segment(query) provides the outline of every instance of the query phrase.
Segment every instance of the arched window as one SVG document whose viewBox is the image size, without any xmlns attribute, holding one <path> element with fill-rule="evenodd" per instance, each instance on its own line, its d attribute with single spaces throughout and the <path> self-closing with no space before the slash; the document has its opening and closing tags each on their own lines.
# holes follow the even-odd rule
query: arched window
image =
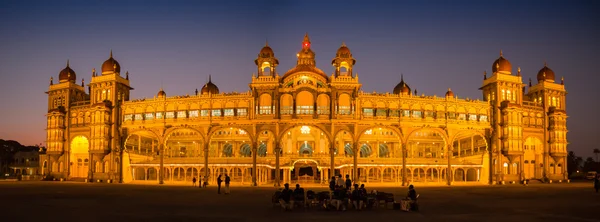
<svg viewBox="0 0 600 222">
<path fill-rule="evenodd" d="M 244 157 L 251 157 L 252 153 L 252 152 L 251 148 L 249 144 L 245 143 L 244 145 L 243 143 L 240 149 L 240 155 Z"/>
<path fill-rule="evenodd" d="M 267 145 L 265 143 L 261 143 L 258 147 L 257 155 L 261 157 L 265 157 L 267 154 Z"/>
<path fill-rule="evenodd" d="M 365 143 L 361 146 L 360 151 L 360 157 L 369 157 L 371 154 L 371 147 L 369 146 L 370 145 Z"/>
<path fill-rule="evenodd" d="M 341 115 L 350 115 L 351 113 L 351 99 L 349 95 L 344 93 L 344 94 L 339 95 L 338 102 L 338 114 Z"/>
<path fill-rule="evenodd" d="M 296 114 L 303 115 L 310 115 L 314 113 L 314 100 L 313 96 L 310 92 L 306 91 L 302 91 L 296 95 Z"/>
<path fill-rule="evenodd" d="M 348 143 L 346 143 L 345 147 L 344 145 L 345 156 L 353 156 L 352 144 Z"/>
<path fill-rule="evenodd" d="M 299 154 L 302 155 L 312 155 L 313 151 L 311 145 L 306 142 L 302 144 L 299 150 Z"/>
<path fill-rule="evenodd" d="M 388 145 L 384 143 L 379 145 L 379 157 L 389 157 L 389 150 L 387 146 Z"/>
<path fill-rule="evenodd" d="M 233 151 L 232 144 L 228 143 L 223 146 L 222 156 L 227 157 L 232 157 L 233 155 Z"/>
<path fill-rule="evenodd" d="M 272 114 L 272 102 L 271 95 L 264 93 L 259 98 L 259 103 L 260 105 L 259 110 L 259 114 L 264 115 L 268 115 Z"/>
</svg>

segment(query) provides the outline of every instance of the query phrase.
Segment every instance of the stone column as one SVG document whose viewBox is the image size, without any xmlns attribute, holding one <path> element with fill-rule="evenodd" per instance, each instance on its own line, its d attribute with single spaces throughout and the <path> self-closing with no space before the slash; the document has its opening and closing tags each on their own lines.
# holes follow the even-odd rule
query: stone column
<svg viewBox="0 0 600 222">
<path fill-rule="evenodd" d="M 279 142 L 276 143 L 275 152 L 275 162 L 276 160 L 275 167 L 275 181 L 274 185 L 275 187 L 279 187 L 281 186 L 280 181 L 280 152 L 281 150 Z"/>
<path fill-rule="evenodd" d="M 407 184 L 407 170 L 406 165 L 407 151 L 407 147 L 408 143 L 402 143 L 402 148 L 401 146 L 402 152 L 402 174 L 401 172 L 402 180 L 402 186 L 406 186 Z"/>
<path fill-rule="evenodd" d="M 254 141 L 252 143 L 252 164 L 252 186 L 257 186 L 257 168 L 256 164 L 257 160 L 257 143 L 258 142 Z"/>
<path fill-rule="evenodd" d="M 360 183 L 360 179 L 358 171 L 358 165 L 357 167 L 358 157 L 359 153 L 357 147 L 358 149 L 358 141 L 353 141 L 352 145 L 353 157 L 353 171 L 354 177 L 353 179 L 354 183 L 358 184 Z"/>
<path fill-rule="evenodd" d="M 334 142 L 331 142 L 330 145 L 330 174 L 331 176 L 335 175 L 335 169 L 334 154 L 335 151 Z"/>
<path fill-rule="evenodd" d="M 447 150 L 448 154 L 447 157 L 448 161 L 447 172 L 447 185 L 449 185 L 450 186 L 453 180 L 453 175 L 451 166 L 452 152 L 453 148 L 452 146 L 452 142 L 448 142 L 450 143 L 447 146 Z"/>
<path fill-rule="evenodd" d="M 210 170 L 208 166 L 209 154 L 209 142 L 205 142 L 203 152 L 204 150 L 204 168 L 205 170 L 204 175 L 207 180 L 210 181 L 213 179 L 211 178 L 209 178 L 209 170 Z"/>
</svg>

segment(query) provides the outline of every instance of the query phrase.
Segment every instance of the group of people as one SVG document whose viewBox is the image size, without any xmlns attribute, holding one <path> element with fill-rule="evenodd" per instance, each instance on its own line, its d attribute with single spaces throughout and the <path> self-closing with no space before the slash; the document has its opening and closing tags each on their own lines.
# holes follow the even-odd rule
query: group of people
<svg viewBox="0 0 600 222">
<path fill-rule="evenodd" d="M 367 191 L 364 184 L 359 185 L 357 184 L 353 184 L 348 174 L 345 180 L 340 175 L 336 177 L 332 177 L 329 183 L 330 194 L 329 195 L 329 200 L 325 200 L 322 206 L 326 209 L 331 206 L 338 210 L 346 211 L 348 205 L 351 205 L 355 209 L 361 211 L 369 202 Z M 305 203 L 305 199 L 304 189 L 298 184 L 296 184 L 296 189 L 292 191 L 289 187 L 289 184 L 286 183 L 278 198 L 281 207 L 285 210 L 291 210 L 297 202 Z M 405 203 L 410 204 L 408 207 L 414 209 L 418 196 L 413 185 L 410 184 L 407 196 L 404 200 Z M 375 200 L 370 201 L 374 202 Z"/>
<path fill-rule="evenodd" d="M 218 189 L 217 190 L 218 194 L 221 194 L 221 186 L 223 182 L 225 182 L 225 187 L 224 192 L 225 194 L 229 194 L 230 192 L 230 186 L 231 178 L 226 174 L 225 173 L 225 178 L 223 181 L 222 176 L 223 175 L 219 175 L 217 178 L 217 185 Z M 206 177 L 204 177 L 204 183 L 199 179 L 197 180 L 196 177 L 193 177 L 192 182 L 194 187 L 196 186 L 196 182 L 198 181 L 198 186 L 201 188 L 206 188 L 208 184 L 208 178 Z"/>
</svg>

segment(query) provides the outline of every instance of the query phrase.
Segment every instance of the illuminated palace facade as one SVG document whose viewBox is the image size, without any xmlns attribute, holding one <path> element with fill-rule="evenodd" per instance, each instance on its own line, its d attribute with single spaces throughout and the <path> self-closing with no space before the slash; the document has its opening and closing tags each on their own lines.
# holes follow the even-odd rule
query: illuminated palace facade
<svg viewBox="0 0 600 222">
<path fill-rule="evenodd" d="M 122 75 L 120 65 L 112 56 L 102 64 L 102 73 L 92 72 L 91 82 L 85 87 L 76 83 L 76 73 L 68 66 L 60 72 L 58 84 L 51 80 L 48 92 L 47 135 L 47 152 L 40 157 L 43 173 L 70 180 L 83 179 L 110 181 L 138 181 L 161 182 L 189 181 L 194 177 L 208 178 L 212 184 L 220 174 L 229 174 L 233 184 L 260 185 L 288 183 L 325 183 L 334 175 L 349 175 L 356 181 L 367 184 L 384 183 L 402 185 L 410 183 L 446 184 L 469 183 L 492 184 L 533 179 L 563 180 L 567 179 L 565 159 L 567 153 L 565 100 L 566 93 L 563 82 L 556 83 L 554 72 L 545 65 L 537 74 L 537 84 L 524 84 L 520 71 L 513 75 L 511 64 L 502 55 L 493 62 L 491 76 L 484 73 L 482 87 L 483 100 L 460 99 L 449 89 L 444 96 L 420 95 L 402 79 L 391 92 L 362 92 L 358 74 L 353 71 L 355 61 L 348 47 L 343 43 L 331 61 L 335 71 L 329 76 L 316 66 L 310 40 L 307 34 L 297 55 L 297 65 L 281 75 L 277 72 L 278 60 L 268 44 L 261 49 L 255 61 L 258 73 L 251 75 L 250 91 L 224 93 L 210 80 L 192 95 L 169 96 L 161 89 L 154 98 L 131 100 L 129 74 Z"/>
</svg>

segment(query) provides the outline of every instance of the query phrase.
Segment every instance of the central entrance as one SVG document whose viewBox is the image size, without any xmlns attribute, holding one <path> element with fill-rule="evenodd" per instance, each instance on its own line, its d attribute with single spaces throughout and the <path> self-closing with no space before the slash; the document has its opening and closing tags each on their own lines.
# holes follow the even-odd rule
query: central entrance
<svg viewBox="0 0 600 222">
<path fill-rule="evenodd" d="M 299 160 L 301 161 L 297 161 L 294 165 L 294 168 L 291 173 L 292 175 L 292 180 L 293 180 L 297 181 L 295 182 L 301 184 L 312 183 L 319 183 L 320 173 L 317 166 L 317 163 L 313 161 L 303 160 Z"/>
<path fill-rule="evenodd" d="M 77 136 L 72 140 L 70 148 L 71 149 L 70 154 L 70 167 L 71 177 L 76 178 L 87 178 L 88 176 L 90 159 L 89 161 L 89 143 L 87 138 L 83 136 Z"/>
</svg>

